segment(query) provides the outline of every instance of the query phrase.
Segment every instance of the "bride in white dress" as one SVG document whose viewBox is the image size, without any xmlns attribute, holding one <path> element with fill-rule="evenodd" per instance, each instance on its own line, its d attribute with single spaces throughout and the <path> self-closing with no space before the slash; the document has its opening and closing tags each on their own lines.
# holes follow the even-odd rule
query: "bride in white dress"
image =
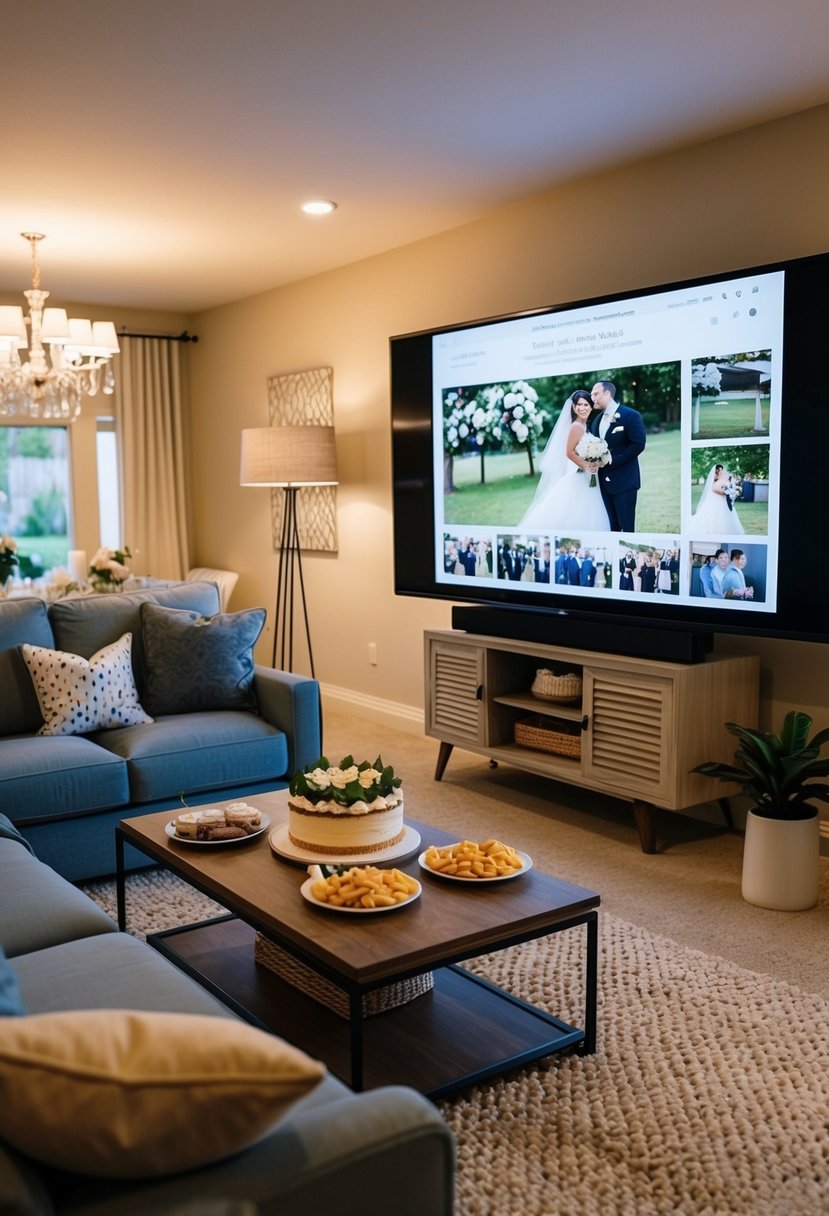
<svg viewBox="0 0 829 1216">
<path fill-rule="evenodd" d="M 730 474 L 721 464 L 716 464 L 709 473 L 696 511 L 692 516 L 692 523 L 696 532 L 700 534 L 708 533 L 720 536 L 734 534 L 744 534 L 744 527 L 739 519 L 735 504 L 729 510 L 728 499 L 728 492 L 733 490 L 733 480 Z"/>
<path fill-rule="evenodd" d="M 578 389 L 566 400 L 539 462 L 541 477 L 532 502 L 517 526 L 518 531 L 552 533 L 592 531 L 610 531 L 610 524 L 598 482 L 591 488 L 588 463 L 576 453 L 576 446 L 586 433 L 588 421 L 593 411 L 593 405 L 589 392 Z"/>
</svg>

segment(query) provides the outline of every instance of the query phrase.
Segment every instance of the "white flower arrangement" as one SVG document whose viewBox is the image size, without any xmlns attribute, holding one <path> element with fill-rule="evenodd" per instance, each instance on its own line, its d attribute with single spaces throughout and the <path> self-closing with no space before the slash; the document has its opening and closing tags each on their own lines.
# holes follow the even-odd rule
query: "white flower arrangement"
<svg viewBox="0 0 829 1216">
<path fill-rule="evenodd" d="M 395 776 L 392 766 L 385 766 L 379 756 L 372 765 L 366 760 L 357 765 L 349 754 L 337 766 L 331 766 L 325 756 L 294 774 L 289 787 L 290 795 L 303 797 L 313 804 L 329 800 L 346 807 L 358 801 L 370 802 L 376 797 L 387 797 L 398 792 L 403 780 Z"/>
<path fill-rule="evenodd" d="M 594 463 L 604 467 L 610 460 L 610 453 L 607 441 L 594 434 L 586 433 L 578 442 L 575 449 L 576 453 L 588 463 Z M 595 473 L 591 473 L 589 485 L 593 488 L 597 483 Z M 584 472 L 583 468 L 578 471 Z"/>
<path fill-rule="evenodd" d="M 467 440 L 472 439 L 479 447 L 483 447 L 488 438 L 498 439 L 500 435 L 496 433 L 500 419 L 500 410 L 491 403 L 481 403 L 476 396 L 466 401 L 460 392 L 453 391 L 446 394 L 444 402 L 444 434 L 445 448 L 452 453 L 457 453 L 463 450 Z"/>
<path fill-rule="evenodd" d="M 515 443 L 524 444 L 543 429 L 545 414 L 537 408 L 538 392 L 524 380 L 513 382 L 502 398 L 503 411 L 502 424 L 512 431 Z"/>
<path fill-rule="evenodd" d="M 106 591 L 120 588 L 131 575 L 131 571 L 127 563 L 131 560 L 133 555 L 127 545 L 120 549 L 114 550 L 104 547 L 99 548 L 91 560 L 89 568 L 89 576 L 95 591 Z"/>
<path fill-rule="evenodd" d="M 497 446 L 506 443 L 521 446 L 527 444 L 543 430 L 546 417 L 545 411 L 538 408 L 538 393 L 524 380 L 503 384 L 486 385 L 467 400 L 464 396 L 464 390 L 451 390 L 444 395 L 444 449 L 451 454 L 461 453 L 470 440 L 482 449 L 489 440 Z"/>
<path fill-rule="evenodd" d="M 715 396 L 719 394 L 722 377 L 720 370 L 715 363 L 710 362 L 704 365 L 700 364 L 692 366 L 692 390 L 699 395 L 705 394 Z"/>
</svg>

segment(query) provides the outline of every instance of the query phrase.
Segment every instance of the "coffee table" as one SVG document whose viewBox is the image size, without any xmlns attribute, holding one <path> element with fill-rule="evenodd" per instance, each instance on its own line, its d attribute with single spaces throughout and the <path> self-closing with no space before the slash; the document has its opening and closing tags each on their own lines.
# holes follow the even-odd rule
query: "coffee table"
<svg viewBox="0 0 829 1216">
<path fill-rule="evenodd" d="M 172 841 L 164 831 L 176 812 L 162 812 L 123 820 L 116 830 L 118 926 L 126 928 L 124 845 L 129 844 L 229 910 L 230 915 L 152 935 L 148 941 L 251 1022 L 279 1034 L 319 1059 L 356 1091 L 386 1084 L 408 1084 L 434 1099 L 562 1050 L 593 1053 L 596 1041 L 599 894 L 531 869 L 516 879 L 489 884 L 449 882 L 420 870 L 415 855 L 430 844 L 449 844 L 457 837 L 407 817 L 406 823 L 420 834 L 421 842 L 408 859 L 389 862 L 418 878 L 423 887 L 421 897 L 384 915 L 347 916 L 310 904 L 299 895 L 307 868 L 273 855 L 268 835 L 287 818 L 287 793 L 282 791 L 255 796 L 255 803 L 271 820 L 270 830 L 240 845 L 201 847 Z M 584 925 L 584 1025 L 578 1028 L 505 992 L 458 965 L 465 960 Z M 254 960 L 256 933 L 260 933 L 347 994 L 350 1018 L 343 1018 Z M 365 993 L 428 972 L 434 975 L 434 989 L 401 1006 L 370 1017 L 362 1016 Z"/>
</svg>

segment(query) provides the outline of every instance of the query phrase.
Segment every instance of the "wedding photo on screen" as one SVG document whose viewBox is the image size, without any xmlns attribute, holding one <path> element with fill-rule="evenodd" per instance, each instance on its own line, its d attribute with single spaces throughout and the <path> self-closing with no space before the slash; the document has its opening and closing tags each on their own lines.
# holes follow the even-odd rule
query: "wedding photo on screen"
<svg viewBox="0 0 829 1216">
<path fill-rule="evenodd" d="M 710 608 L 742 614 L 775 612 L 778 587 L 783 334 L 785 275 L 781 269 L 539 314 L 531 314 L 434 333 L 431 337 L 431 413 L 435 583 L 451 588 L 463 584 L 508 589 L 512 598 L 555 596 L 589 608 L 599 601 Z"/>
</svg>

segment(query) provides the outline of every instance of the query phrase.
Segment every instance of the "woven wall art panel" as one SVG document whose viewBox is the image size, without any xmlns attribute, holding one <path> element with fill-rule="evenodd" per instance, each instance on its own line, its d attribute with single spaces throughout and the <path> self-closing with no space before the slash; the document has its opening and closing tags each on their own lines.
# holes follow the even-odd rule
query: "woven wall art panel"
<svg viewBox="0 0 829 1216">
<path fill-rule="evenodd" d="M 273 426 L 333 425 L 333 369 L 325 367 L 273 376 L 267 379 L 269 424 Z M 297 520 L 301 550 L 335 552 L 338 548 L 336 517 L 336 487 L 331 486 L 300 487 L 297 496 Z M 284 500 L 284 492 L 278 488 L 271 488 L 272 533 L 274 553 L 279 551 Z"/>
</svg>

